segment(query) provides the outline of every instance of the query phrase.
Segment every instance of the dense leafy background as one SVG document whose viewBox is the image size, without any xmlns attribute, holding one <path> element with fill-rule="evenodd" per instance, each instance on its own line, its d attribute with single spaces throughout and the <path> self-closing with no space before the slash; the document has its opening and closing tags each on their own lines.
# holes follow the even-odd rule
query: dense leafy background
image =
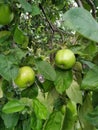
<svg viewBox="0 0 98 130">
<path fill-rule="evenodd" d="M 0 25 L 0 129 L 3 130 L 97 130 L 98 128 L 98 65 L 98 22 L 98 0 L 92 0 L 94 1 L 88 0 L 83 1 L 81 0 L 42 0 L 0 0 L 0 4 L 2 3 L 9 4 L 14 14 L 14 18 L 12 22 L 7 25 Z M 56 67 L 54 60 L 55 54 L 57 50 L 62 48 L 67 48 L 71 49 L 74 53 L 76 57 L 76 64 L 72 69 L 68 70 L 62 70 Z M 26 65 L 31 67 L 35 70 L 36 76 L 35 83 L 28 88 L 21 90 L 14 84 L 14 80 L 17 75 L 18 71 L 20 67 Z"/>
</svg>

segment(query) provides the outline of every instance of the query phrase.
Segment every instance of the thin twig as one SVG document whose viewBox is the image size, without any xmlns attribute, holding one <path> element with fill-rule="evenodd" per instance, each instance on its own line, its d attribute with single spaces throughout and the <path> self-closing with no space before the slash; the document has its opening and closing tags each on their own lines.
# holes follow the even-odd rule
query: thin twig
<svg viewBox="0 0 98 130">
<path fill-rule="evenodd" d="M 63 30 L 59 29 L 57 26 L 52 24 L 50 20 L 49 20 L 43 7 L 40 3 L 39 6 L 42 12 L 45 17 L 45 18 L 51 29 L 51 33 L 52 32 L 49 40 L 50 44 L 49 48 L 52 49 L 53 49 L 53 44 L 52 46 L 54 34 L 55 32 L 59 33 L 62 39 L 62 44 L 64 40 L 63 33 L 64 35 Z M 55 55 L 51 54 L 50 59 L 50 61 L 52 61 L 54 56 Z"/>
<path fill-rule="evenodd" d="M 59 33 L 62 39 L 62 43 L 64 40 L 63 34 L 65 34 L 65 32 L 57 27 L 57 26 L 52 24 L 48 18 L 44 9 L 42 5 L 40 3 L 39 6 L 43 13 L 46 19 L 46 20 L 48 23 L 52 31 L 52 39 L 53 37 L 55 32 Z"/>
<path fill-rule="evenodd" d="M 39 6 L 43 13 L 51 29 L 53 33 L 54 31 L 54 29 L 51 23 L 48 19 L 44 9 L 42 5 L 40 3 Z"/>
<path fill-rule="evenodd" d="M 40 9 L 41 9 L 43 14 L 44 14 L 45 18 L 49 25 L 51 29 L 51 35 L 49 41 L 49 47 L 52 51 L 53 47 L 53 43 L 54 31 L 55 33 L 54 28 L 52 24 L 49 20 L 43 7 L 40 3 L 39 5 Z M 53 60 L 53 54 L 50 54 L 50 62 L 54 61 Z"/>
<path fill-rule="evenodd" d="M 92 0 L 86 0 L 87 3 L 91 6 L 92 10 L 92 14 L 95 19 L 96 17 L 96 8 Z"/>
<path fill-rule="evenodd" d="M 81 1 L 82 0 L 75 0 L 78 6 L 79 7 L 83 7 L 83 5 Z"/>
</svg>

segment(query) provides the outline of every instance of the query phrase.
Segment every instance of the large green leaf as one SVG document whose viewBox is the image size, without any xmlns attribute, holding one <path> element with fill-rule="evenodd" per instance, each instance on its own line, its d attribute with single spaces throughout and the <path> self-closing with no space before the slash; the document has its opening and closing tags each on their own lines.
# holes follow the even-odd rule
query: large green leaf
<svg viewBox="0 0 98 130">
<path fill-rule="evenodd" d="M 89 90 L 96 90 L 94 91 L 98 90 L 98 66 L 94 66 L 93 68 L 88 71 L 83 80 L 81 86 L 82 89 Z"/>
<path fill-rule="evenodd" d="M 95 20 L 90 13 L 91 12 L 89 12 L 83 8 L 82 8 L 76 7 L 78 8 L 72 8 L 65 13 L 64 16 L 64 26 L 69 27 L 67 28 L 73 29 L 73 30 L 78 32 L 85 37 L 96 42 L 98 42 L 98 24 Z"/>
<path fill-rule="evenodd" d="M 35 4 L 33 4 L 32 7 L 32 16 L 34 16 L 40 14 L 40 10 L 38 6 Z"/>
<path fill-rule="evenodd" d="M 26 97 L 31 98 L 31 99 L 36 97 L 38 94 L 38 87 L 36 87 L 35 83 L 32 87 L 28 87 L 27 89 L 22 90 L 21 95 L 22 97 Z"/>
<path fill-rule="evenodd" d="M 17 27 L 15 30 L 14 35 L 14 40 L 17 44 L 21 44 L 22 46 L 22 47 L 26 48 L 28 44 L 29 40 L 28 38 L 24 33 L 24 32 Z"/>
<path fill-rule="evenodd" d="M 56 71 L 56 75 L 57 73 L 56 80 L 54 82 L 56 89 L 59 93 L 63 93 L 67 88 L 69 88 L 72 82 L 73 76 L 72 75 L 72 71 L 71 70 L 65 71 L 59 69 L 57 70 Z"/>
<path fill-rule="evenodd" d="M 18 0 L 18 1 L 26 12 L 32 12 L 32 6 L 25 0 Z"/>
<path fill-rule="evenodd" d="M 95 130 L 94 126 L 89 123 L 86 119 L 87 113 L 90 113 L 92 110 L 93 109 L 91 96 L 93 95 L 89 94 L 85 96 L 85 99 L 83 103 L 80 107 L 78 112 L 80 113 L 78 113 L 79 119 L 80 120 L 83 130 Z M 81 126 L 80 125 L 80 127 L 81 127 Z"/>
<path fill-rule="evenodd" d="M 88 44 L 84 50 L 83 51 L 84 54 L 86 54 L 86 57 L 90 59 L 91 57 L 91 60 L 97 51 L 97 47 L 96 44 L 92 42 L 93 43 Z"/>
<path fill-rule="evenodd" d="M 37 63 L 36 61 L 36 66 L 38 69 L 39 73 L 43 75 L 45 79 L 47 79 L 51 81 L 54 81 L 56 77 L 56 73 L 54 69 L 48 62 L 44 61 L 38 61 Z"/>
<path fill-rule="evenodd" d="M 38 99 L 34 99 L 33 102 L 33 108 L 35 113 L 38 118 L 42 119 L 46 119 L 48 115 L 48 111 L 46 107 L 44 107 L 46 106 L 42 104 Z"/>
<path fill-rule="evenodd" d="M 23 110 L 25 106 L 20 100 L 15 100 L 17 99 L 13 100 L 12 100 L 5 104 L 2 110 L 4 113 L 9 113 L 7 114 L 12 113 L 18 112 Z"/>
<path fill-rule="evenodd" d="M 66 112 L 63 123 L 62 128 L 62 130 L 73 130 L 74 129 L 74 125 L 76 118 L 76 116 L 73 110 L 74 110 L 74 108 L 72 104 L 71 103 L 70 107 L 68 107 L 70 106 L 66 107 Z"/>
<path fill-rule="evenodd" d="M 13 57 L 6 56 L 1 54 L 0 57 L 0 75 L 4 78 L 9 81 L 15 78 L 18 72 L 18 67 L 14 64 L 17 64 L 15 57 L 11 56 Z"/>
<path fill-rule="evenodd" d="M 14 60 L 19 63 L 20 63 L 21 59 L 26 56 L 26 52 L 25 52 L 21 49 L 17 47 L 11 50 L 10 58 L 11 56 L 13 58 L 14 56 Z"/>
<path fill-rule="evenodd" d="M 51 113 L 47 121 L 46 122 L 44 127 L 43 130 L 61 130 L 62 123 L 63 117 L 62 113 L 59 111 Z"/>
<path fill-rule="evenodd" d="M 43 120 L 38 118 L 33 114 L 31 118 L 31 126 L 32 130 L 42 130 L 43 124 Z"/>
<path fill-rule="evenodd" d="M 11 33 L 10 31 L 0 31 L 0 44 L 7 40 L 9 37 Z"/>
<path fill-rule="evenodd" d="M 88 121 L 97 128 L 98 128 L 98 105 L 92 112 L 88 113 L 86 117 L 87 121 Z"/>
<path fill-rule="evenodd" d="M 8 114 L 2 113 L 2 115 L 1 116 L 4 121 L 5 126 L 7 127 L 5 128 L 10 128 L 10 129 L 14 128 L 17 124 L 19 118 L 19 114 L 17 113 L 12 114 Z"/>
<path fill-rule="evenodd" d="M 73 101 L 76 103 L 78 103 L 82 104 L 82 91 L 80 91 L 80 88 L 77 82 L 73 81 L 71 85 L 66 91 L 67 96 Z"/>
<path fill-rule="evenodd" d="M 5 79 L 9 81 L 15 79 L 15 76 L 16 78 L 18 71 L 18 67 L 19 69 L 18 65 L 23 57 L 27 54 L 21 50 L 22 49 L 15 47 L 17 48 L 11 49 L 10 48 L 10 53 L 7 55 L 0 54 L 0 75 Z"/>
<path fill-rule="evenodd" d="M 52 89 L 47 93 L 44 93 L 43 95 L 43 91 L 39 91 L 37 98 L 42 104 L 44 104 L 50 114 L 53 110 L 55 101 L 56 101 L 59 95 L 57 91 L 54 89 L 56 88 Z"/>
</svg>

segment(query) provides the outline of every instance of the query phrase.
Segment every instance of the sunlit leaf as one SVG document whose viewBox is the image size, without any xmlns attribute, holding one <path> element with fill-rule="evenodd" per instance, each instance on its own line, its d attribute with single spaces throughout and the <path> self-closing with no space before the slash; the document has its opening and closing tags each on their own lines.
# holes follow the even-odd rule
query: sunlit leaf
<svg viewBox="0 0 98 130">
<path fill-rule="evenodd" d="M 72 71 L 71 70 L 65 71 L 60 70 L 56 70 L 56 75 L 57 73 L 56 80 L 54 82 L 56 89 L 59 93 L 63 93 L 67 88 L 69 88 L 72 82 L 73 76 L 72 75 Z"/>
<path fill-rule="evenodd" d="M 32 16 L 34 16 L 40 14 L 40 10 L 38 6 L 34 4 L 32 6 Z"/>
<path fill-rule="evenodd" d="M 33 108 L 35 113 L 38 118 L 42 119 L 46 119 L 48 115 L 48 110 L 47 109 L 39 100 L 35 99 L 33 101 Z"/>
<path fill-rule="evenodd" d="M 82 91 L 80 91 L 79 84 L 78 86 L 77 82 L 73 81 L 71 85 L 66 91 L 67 96 L 73 101 L 76 103 L 78 103 L 82 104 Z"/>
<path fill-rule="evenodd" d="M 21 101 L 20 103 L 20 100 L 12 100 L 10 101 L 4 105 L 3 109 L 1 110 L 5 113 L 13 113 L 18 112 L 23 110 L 25 106 L 24 105 Z"/>
<path fill-rule="evenodd" d="M 51 114 L 46 122 L 44 127 L 43 130 L 53 130 L 51 129 L 56 130 L 60 130 L 60 129 L 62 125 L 63 116 L 61 112 L 59 111 L 55 112 L 51 113 Z"/>
<path fill-rule="evenodd" d="M 68 27 L 69 28 L 74 30 L 75 31 L 76 31 L 85 37 L 93 41 L 98 42 L 98 24 L 92 16 L 86 9 L 77 7 L 78 8 L 72 8 L 65 13 L 63 19 L 64 17 L 64 26 Z"/>
</svg>

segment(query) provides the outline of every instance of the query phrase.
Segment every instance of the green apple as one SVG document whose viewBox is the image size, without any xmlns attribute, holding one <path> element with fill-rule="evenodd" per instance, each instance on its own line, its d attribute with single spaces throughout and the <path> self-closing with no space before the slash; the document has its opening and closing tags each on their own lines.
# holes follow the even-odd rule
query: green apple
<svg viewBox="0 0 98 130">
<path fill-rule="evenodd" d="M 68 69 L 72 68 L 76 61 L 76 59 L 74 53 L 69 49 L 60 49 L 62 50 L 58 50 L 55 56 L 55 62 L 58 67 L 62 69 Z"/>
<path fill-rule="evenodd" d="M 23 66 L 25 67 L 21 67 L 19 70 L 19 72 L 15 80 L 14 81 L 16 85 L 20 88 L 26 88 L 30 86 L 34 83 L 35 79 L 35 73 L 32 68 L 28 66 Z"/>
<path fill-rule="evenodd" d="M 0 25 L 6 25 L 10 23 L 13 19 L 14 18 L 14 14 L 11 10 L 8 4 L 2 4 L 4 3 L 0 4 Z"/>
</svg>

